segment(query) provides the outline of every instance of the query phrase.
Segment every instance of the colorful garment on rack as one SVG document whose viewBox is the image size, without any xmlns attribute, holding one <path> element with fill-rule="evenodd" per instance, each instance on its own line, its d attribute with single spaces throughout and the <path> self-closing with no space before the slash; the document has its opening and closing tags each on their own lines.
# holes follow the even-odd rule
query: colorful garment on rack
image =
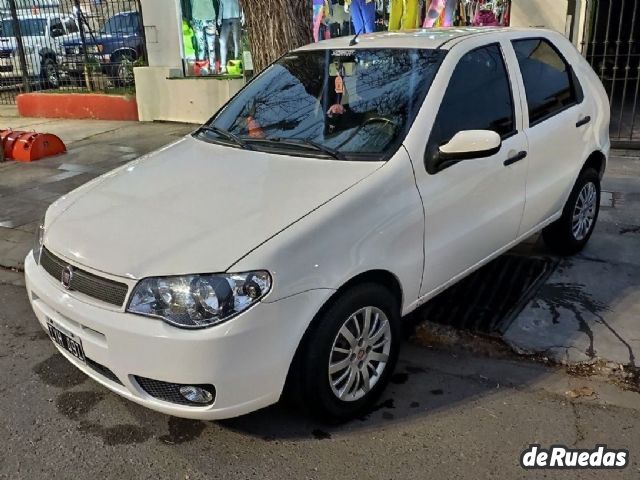
<svg viewBox="0 0 640 480">
<path fill-rule="evenodd" d="M 431 0 L 431 2 L 427 9 L 427 13 L 423 24 L 423 28 L 442 27 L 450 27 L 454 25 L 455 14 L 458 7 L 458 0 Z"/>
<path fill-rule="evenodd" d="M 419 26 L 418 7 L 418 0 L 391 0 L 390 4 L 389 31 L 400 30 L 414 29 Z"/>
<path fill-rule="evenodd" d="M 351 20 L 353 24 L 355 33 L 371 33 L 375 31 L 375 25 L 376 3 L 372 0 L 350 0 Z M 344 3 L 349 5 L 349 1 Z"/>
</svg>

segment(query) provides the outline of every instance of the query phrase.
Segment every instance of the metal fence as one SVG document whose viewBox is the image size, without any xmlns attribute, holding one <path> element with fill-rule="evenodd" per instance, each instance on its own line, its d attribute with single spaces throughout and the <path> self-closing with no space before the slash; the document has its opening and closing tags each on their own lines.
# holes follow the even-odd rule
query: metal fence
<svg viewBox="0 0 640 480">
<path fill-rule="evenodd" d="M 640 148 L 640 0 L 588 0 L 582 50 L 588 60 L 602 81 L 609 94 L 612 112 L 611 127 L 611 137 L 616 146 L 634 148 Z"/>
<path fill-rule="evenodd" d="M 13 104 L 19 93 L 42 90 L 87 92 L 96 91 L 123 93 L 134 90 L 133 67 L 146 64 L 146 50 L 140 0 L 0 0 L 0 104 Z"/>
</svg>

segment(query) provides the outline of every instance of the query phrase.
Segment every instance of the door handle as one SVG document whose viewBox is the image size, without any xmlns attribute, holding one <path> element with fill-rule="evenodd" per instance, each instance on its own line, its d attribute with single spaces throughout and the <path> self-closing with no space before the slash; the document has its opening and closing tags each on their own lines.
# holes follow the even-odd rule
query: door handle
<svg viewBox="0 0 640 480">
<path fill-rule="evenodd" d="M 591 116 L 586 116 L 580 120 L 576 123 L 576 128 L 579 128 L 591 122 Z"/>
<path fill-rule="evenodd" d="M 504 161 L 504 166 L 509 166 L 518 162 L 526 158 L 528 154 L 526 151 L 520 151 L 520 152 Z"/>
</svg>

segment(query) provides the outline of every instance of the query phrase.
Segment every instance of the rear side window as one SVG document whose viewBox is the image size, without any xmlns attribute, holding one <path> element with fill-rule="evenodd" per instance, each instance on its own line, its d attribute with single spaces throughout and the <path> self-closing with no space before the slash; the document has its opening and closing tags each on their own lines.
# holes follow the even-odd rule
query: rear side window
<svg viewBox="0 0 640 480">
<path fill-rule="evenodd" d="M 546 119 L 573 105 L 581 102 L 582 93 L 572 70 L 564 59 L 554 47 L 546 39 L 527 39 L 512 41 L 524 81 L 528 105 L 530 124 L 533 125 Z"/>
<path fill-rule="evenodd" d="M 426 154 L 428 173 L 438 172 L 438 166 L 432 163 L 439 146 L 448 143 L 455 134 L 464 130 L 493 130 L 504 138 L 515 132 L 514 107 L 510 83 L 501 49 L 497 44 L 476 49 L 463 56 L 453 72 L 430 136 Z"/>
</svg>

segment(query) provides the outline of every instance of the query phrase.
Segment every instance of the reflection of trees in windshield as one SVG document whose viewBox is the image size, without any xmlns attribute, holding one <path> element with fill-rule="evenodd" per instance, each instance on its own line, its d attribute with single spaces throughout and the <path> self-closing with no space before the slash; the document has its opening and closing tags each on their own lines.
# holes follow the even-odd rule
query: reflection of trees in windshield
<svg viewBox="0 0 640 480">
<path fill-rule="evenodd" d="M 259 128 L 260 136 L 269 139 L 289 139 L 310 140 L 345 153 L 385 153 L 402 140 L 415 116 L 433 79 L 440 56 L 431 50 L 389 49 L 355 50 L 351 53 L 324 51 L 295 52 L 286 56 L 267 70 L 236 97 L 215 119 L 216 125 L 242 137 L 253 136 L 251 128 Z"/>
</svg>

